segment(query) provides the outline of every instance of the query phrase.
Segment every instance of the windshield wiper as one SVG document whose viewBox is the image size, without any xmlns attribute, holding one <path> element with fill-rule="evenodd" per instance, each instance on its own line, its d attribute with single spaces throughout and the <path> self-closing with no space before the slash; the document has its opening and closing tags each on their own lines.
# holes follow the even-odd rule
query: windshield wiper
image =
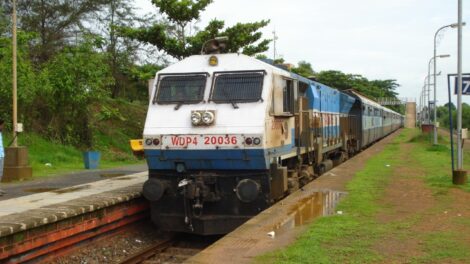
<svg viewBox="0 0 470 264">
<path fill-rule="evenodd" d="M 223 90 L 223 93 L 225 96 L 228 102 L 231 103 L 234 109 L 239 109 L 238 105 L 237 104 L 233 99 L 229 99 L 229 97 L 227 92 L 224 88 Z"/>
<path fill-rule="evenodd" d="M 232 105 L 234 109 L 239 109 L 239 107 L 235 101 L 231 100 L 228 101 L 232 104 Z"/>
<path fill-rule="evenodd" d="M 175 111 L 179 110 L 179 108 L 186 102 L 182 101 L 179 101 L 181 102 L 177 102 L 177 104 L 174 108 Z"/>
</svg>

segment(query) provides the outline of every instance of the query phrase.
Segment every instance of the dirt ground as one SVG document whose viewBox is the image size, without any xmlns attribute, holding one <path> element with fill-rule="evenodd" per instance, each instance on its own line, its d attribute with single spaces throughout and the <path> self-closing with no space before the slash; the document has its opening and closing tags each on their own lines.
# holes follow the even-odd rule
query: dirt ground
<svg viewBox="0 0 470 264">
<path fill-rule="evenodd" d="M 351 181 L 357 172 L 362 170 L 370 158 L 382 152 L 385 147 L 393 141 L 400 132 L 395 133 L 378 142 L 341 165 L 326 173 L 297 192 L 267 210 L 272 211 L 272 215 L 269 215 L 269 221 L 262 213 L 247 223 L 208 248 L 198 255 L 188 260 L 186 263 L 252 263 L 255 257 L 268 252 L 281 249 L 294 242 L 303 233 L 307 231 L 308 225 L 297 226 L 289 231 L 276 234 L 276 238 L 272 239 L 267 236 L 267 232 L 272 230 L 272 223 L 277 221 L 280 222 L 285 220 L 287 216 L 286 211 L 290 211 L 286 205 L 291 203 L 286 200 L 292 200 L 293 205 L 296 201 L 300 202 L 303 198 L 308 197 L 308 193 L 313 190 L 329 190 L 341 192 L 346 191 L 346 184 Z"/>
<path fill-rule="evenodd" d="M 470 249 L 470 225 L 460 225 L 454 224 L 463 219 L 470 219 L 470 193 L 452 187 L 446 195 L 437 195 L 424 183 L 425 169 L 414 166 L 400 166 L 393 171 L 392 180 L 386 189 L 385 194 L 381 202 L 389 209 L 377 215 L 377 220 L 384 224 L 394 224 L 407 230 L 402 231 L 398 230 L 390 237 L 383 239 L 377 244 L 375 249 L 387 257 L 390 263 L 406 263 L 423 255 L 424 246 L 423 237 L 435 234 L 455 234 L 460 243 L 466 243 L 466 248 Z M 401 151 L 400 159 L 402 162 L 417 163 L 409 153 L 413 147 L 412 143 L 405 143 L 400 145 Z M 452 260 L 444 263 L 466 263 Z"/>
</svg>

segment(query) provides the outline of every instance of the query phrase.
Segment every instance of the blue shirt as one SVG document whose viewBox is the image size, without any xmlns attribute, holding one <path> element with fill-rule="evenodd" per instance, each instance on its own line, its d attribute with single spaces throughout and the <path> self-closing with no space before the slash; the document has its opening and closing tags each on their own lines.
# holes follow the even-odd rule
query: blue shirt
<svg viewBox="0 0 470 264">
<path fill-rule="evenodd" d="M 0 158 L 4 158 L 4 150 L 3 143 L 2 132 L 0 132 Z"/>
</svg>

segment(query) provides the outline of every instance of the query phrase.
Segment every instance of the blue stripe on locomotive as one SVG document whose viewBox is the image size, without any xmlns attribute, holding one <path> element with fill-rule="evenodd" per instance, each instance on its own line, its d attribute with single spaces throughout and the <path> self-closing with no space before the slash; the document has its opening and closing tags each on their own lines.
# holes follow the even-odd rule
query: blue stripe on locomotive
<svg viewBox="0 0 470 264">
<path fill-rule="evenodd" d="M 145 150 L 149 169 L 154 170 L 174 170 L 177 162 L 184 162 L 187 169 L 192 170 L 265 170 L 269 169 L 271 160 L 285 154 L 291 153 L 295 148 L 294 136 L 291 143 L 286 145 L 278 147 L 266 149 L 242 149 L 196 150 Z M 309 84 L 309 87 L 306 92 L 309 108 L 322 113 L 339 114 L 348 114 L 352 106 L 356 99 L 337 90 L 317 82 L 309 80 L 298 75 L 292 74 L 294 78 Z M 340 126 L 335 125 L 322 127 L 323 135 L 333 137 L 339 137 Z M 295 134 L 294 129 L 290 133 Z"/>
<path fill-rule="evenodd" d="M 145 150 L 145 154 L 147 158 L 147 163 L 150 170 L 175 170 L 177 162 L 183 162 L 188 170 L 265 170 L 269 169 L 269 164 L 272 158 L 278 157 L 282 155 L 290 153 L 295 149 L 294 144 L 291 144 L 280 147 L 265 149 L 230 149 L 208 150 Z"/>
</svg>

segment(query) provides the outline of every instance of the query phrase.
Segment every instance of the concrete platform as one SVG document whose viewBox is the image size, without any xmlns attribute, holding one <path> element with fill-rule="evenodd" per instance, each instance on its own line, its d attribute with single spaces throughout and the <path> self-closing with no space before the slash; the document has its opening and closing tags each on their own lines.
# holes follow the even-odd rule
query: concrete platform
<svg viewBox="0 0 470 264">
<path fill-rule="evenodd" d="M 52 191 L 39 193 L 6 200 L 0 201 L 0 262 L 4 264 L 4 260 L 20 254 L 25 254 L 19 258 L 11 259 L 7 263 L 14 263 L 24 260 L 23 257 L 39 256 L 46 253 L 36 252 L 36 248 L 54 248 L 49 244 L 88 232 L 104 226 L 116 223 L 114 228 L 130 221 L 135 221 L 147 215 L 148 204 L 141 196 L 142 185 L 148 178 L 148 172 L 139 173 L 103 180 Z M 67 243 L 61 242 L 61 246 L 67 246 Z"/>
<path fill-rule="evenodd" d="M 307 223 L 318 217 L 335 213 L 335 207 L 339 200 L 346 195 L 346 184 L 353 178 L 355 174 L 363 168 L 367 160 L 381 152 L 386 145 L 390 143 L 399 132 L 396 132 L 362 152 L 346 162 L 333 169 L 276 204 L 262 212 L 197 255 L 184 262 L 197 264 L 206 263 L 253 263 L 255 257 L 267 252 L 279 249 L 286 246 L 295 241 L 298 235 L 305 231 Z"/>
<path fill-rule="evenodd" d="M 55 190 L 88 183 L 113 178 L 110 176 L 121 176 L 149 171 L 146 164 L 138 164 L 136 165 L 130 165 L 116 168 L 93 170 L 85 170 L 69 173 L 62 175 L 57 175 L 46 177 L 39 177 L 32 180 L 24 181 L 20 181 L 9 183 L 1 183 L 0 188 L 6 191 L 6 195 L 0 196 L 0 201 L 18 197 L 25 196 L 49 190 Z"/>
</svg>

